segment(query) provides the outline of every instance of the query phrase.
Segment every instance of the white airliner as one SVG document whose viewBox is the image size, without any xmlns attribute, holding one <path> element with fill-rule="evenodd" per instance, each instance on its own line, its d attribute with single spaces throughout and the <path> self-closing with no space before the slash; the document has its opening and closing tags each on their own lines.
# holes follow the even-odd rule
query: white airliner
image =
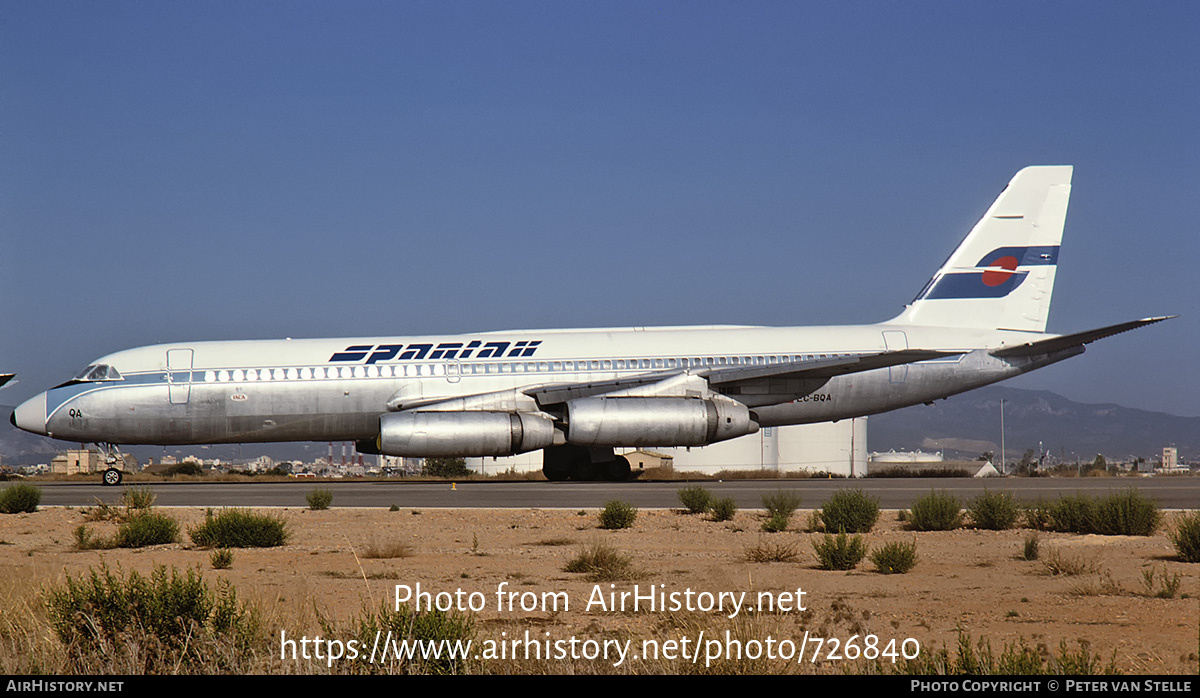
<svg viewBox="0 0 1200 698">
<path fill-rule="evenodd" d="M 1023 168 L 902 314 L 881 324 L 819 327 L 716 326 L 489 332 L 471 335 L 176 343 L 130 349 L 99 358 L 72 379 L 19 405 L 10 420 L 21 429 L 65 440 L 113 445 L 355 440 L 361 452 L 406 456 L 501 456 L 543 449 L 547 479 L 626 479 L 631 466 L 613 447 L 700 446 L 753 433 L 763 427 L 830 421 L 872 414 L 932 401 L 1031 371 L 1081 353 L 1088 342 L 1166 319 L 1153 317 L 1066 336 L 1045 333 L 1070 190 L 1071 166 L 1043 166 Z M 120 472 L 110 471 L 105 481 L 120 482 Z"/>
</svg>

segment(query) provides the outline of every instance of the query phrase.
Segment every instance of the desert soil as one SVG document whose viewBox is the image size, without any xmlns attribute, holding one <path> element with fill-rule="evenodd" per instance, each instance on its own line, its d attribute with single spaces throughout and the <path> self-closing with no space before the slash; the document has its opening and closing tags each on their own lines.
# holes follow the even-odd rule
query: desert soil
<svg viewBox="0 0 1200 698">
<path fill-rule="evenodd" d="M 529 633 L 536 639 L 672 638 L 720 636 L 728 628 L 741 640 L 790 638 L 798 645 L 805 633 L 841 640 L 874 633 L 881 641 L 916 639 L 924 652 L 956 645 L 960 632 L 989 643 L 998 652 L 1007 643 L 1022 642 L 1055 654 L 1063 642 L 1072 653 L 1084 645 L 1123 672 L 1138 674 L 1196 674 L 1200 625 L 1199 565 L 1178 562 L 1165 531 L 1147 538 L 1040 533 L 1040 562 L 1020 559 L 1027 530 L 913 533 L 903 529 L 895 511 L 885 513 L 867 540 L 873 548 L 891 541 L 917 541 L 920 563 L 906 575 L 883 575 L 866 560 L 853 572 L 818 570 L 811 542 L 819 535 L 802 532 L 809 512 L 797 512 L 787 533 L 761 534 L 762 512 L 739 511 L 733 521 L 720 523 L 670 510 L 641 510 L 631 530 L 600 530 L 595 510 L 483 510 L 277 509 L 290 526 L 290 544 L 276 549 L 236 549 L 231 570 L 212 570 L 209 551 L 184 542 L 135 550 L 75 550 L 73 530 L 87 520 L 80 509 L 45 508 L 33 514 L 0 515 L 0 595 L 8 609 L 36 606 L 39 590 L 100 565 L 148 573 L 157 565 L 200 569 L 207 580 L 226 578 L 264 609 L 273 636 L 321 635 L 317 614 L 346 623 L 364 608 L 392 602 L 398 584 L 433 592 L 478 592 L 486 607 L 477 614 L 480 639 L 509 639 Z M 693 605 L 705 602 L 701 593 L 746 592 L 745 604 L 755 603 L 761 591 L 787 603 L 784 593 L 802 589 L 805 611 L 730 614 L 713 610 L 605 610 L 587 603 L 596 591 L 632 591 L 635 583 L 643 593 L 652 586 L 661 592 L 694 592 Z M 630 554 L 640 574 L 635 580 L 597 583 L 563 569 L 568 560 L 598 541 Z M 567 592 L 569 610 L 496 610 L 500 584 L 530 601 L 546 592 Z M 750 563 L 745 551 L 763 542 L 795 546 L 795 562 Z M 187 528 L 203 521 L 203 509 L 162 508 Z M 368 548 L 407 545 L 409 556 L 370 560 Z M 1054 557 L 1083 569 L 1081 575 L 1049 574 L 1047 560 Z M 1175 574 L 1182 582 L 1174 598 L 1155 598 L 1152 593 Z M 537 671 L 587 671 L 585 661 L 528 667 Z M 619 671 L 675 671 L 665 664 L 629 661 Z M 87 523 L 97 535 L 112 535 L 113 523 Z M 839 661 L 824 661 L 817 670 L 841 670 Z M 770 663 L 750 665 L 753 671 L 775 670 Z M 1155 574 L 1154 589 L 1147 593 L 1146 574 Z M 782 660 L 778 671 L 798 671 Z"/>
</svg>

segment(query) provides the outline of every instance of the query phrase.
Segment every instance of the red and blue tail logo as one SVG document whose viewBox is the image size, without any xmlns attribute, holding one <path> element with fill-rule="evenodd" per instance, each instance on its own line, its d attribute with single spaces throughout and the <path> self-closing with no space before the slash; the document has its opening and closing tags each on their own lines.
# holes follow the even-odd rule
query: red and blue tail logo
<svg viewBox="0 0 1200 698">
<path fill-rule="evenodd" d="M 949 272 L 935 277 L 914 300 L 999 298 L 1007 296 L 1024 282 L 1029 272 L 1019 269 L 1023 267 L 1038 266 L 1056 266 L 1059 246 L 1040 246 L 1036 247 L 1005 247 L 994 250 L 983 257 L 975 266 L 975 270 Z"/>
</svg>

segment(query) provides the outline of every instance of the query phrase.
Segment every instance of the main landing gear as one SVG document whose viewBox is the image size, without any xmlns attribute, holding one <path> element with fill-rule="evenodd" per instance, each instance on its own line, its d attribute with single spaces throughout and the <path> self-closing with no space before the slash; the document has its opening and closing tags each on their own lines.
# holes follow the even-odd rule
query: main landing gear
<svg viewBox="0 0 1200 698">
<path fill-rule="evenodd" d="M 543 450 L 544 458 L 543 473 L 549 481 L 564 481 L 568 479 L 578 481 L 625 481 L 630 479 L 631 467 L 628 460 L 623 456 L 614 455 L 611 449 L 591 449 L 582 446 L 565 445 L 548 447 Z"/>
</svg>

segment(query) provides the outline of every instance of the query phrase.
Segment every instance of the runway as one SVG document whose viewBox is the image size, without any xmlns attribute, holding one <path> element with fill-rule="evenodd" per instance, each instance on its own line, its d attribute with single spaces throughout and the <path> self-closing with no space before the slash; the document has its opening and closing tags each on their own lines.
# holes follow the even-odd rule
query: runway
<svg viewBox="0 0 1200 698">
<path fill-rule="evenodd" d="M 690 484 L 702 485 L 718 497 L 732 497 L 742 509 L 762 508 L 761 496 L 779 490 L 794 490 L 802 496 L 801 508 L 818 508 L 836 489 L 859 488 L 879 499 L 882 509 L 909 508 L 915 499 L 934 490 L 948 490 L 966 503 L 986 489 L 1011 491 L 1023 504 L 1077 493 L 1097 496 L 1134 487 L 1166 509 L 1194 509 L 1200 507 L 1200 478 L 1189 477 L 1114 478 L 1032 478 L 988 479 L 941 478 L 830 480 L 813 479 L 712 481 L 604 482 L 458 482 L 408 482 L 400 480 L 346 480 L 322 482 L 174 483 L 133 484 L 153 488 L 158 506 L 253 507 L 306 507 L 306 494 L 317 487 L 333 491 L 333 507 L 472 508 L 596 508 L 615 498 L 643 508 L 679 508 L 677 490 Z M 99 500 L 113 505 L 120 500 L 122 489 L 93 483 L 36 483 L 43 489 L 43 506 L 89 506 Z"/>
</svg>

